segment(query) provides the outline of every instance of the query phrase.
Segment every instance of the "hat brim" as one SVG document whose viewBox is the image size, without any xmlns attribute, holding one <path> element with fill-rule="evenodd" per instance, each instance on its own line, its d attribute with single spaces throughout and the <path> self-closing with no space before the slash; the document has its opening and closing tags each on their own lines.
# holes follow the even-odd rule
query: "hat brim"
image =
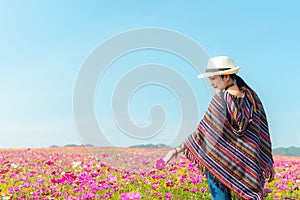
<svg viewBox="0 0 300 200">
<path fill-rule="evenodd" d="M 238 66 L 236 67 L 235 67 L 231 69 L 222 71 L 212 72 L 206 72 L 198 75 L 198 77 L 199 79 L 204 78 L 206 78 L 217 75 L 221 75 L 236 74 L 238 72 L 240 67 Z"/>
</svg>

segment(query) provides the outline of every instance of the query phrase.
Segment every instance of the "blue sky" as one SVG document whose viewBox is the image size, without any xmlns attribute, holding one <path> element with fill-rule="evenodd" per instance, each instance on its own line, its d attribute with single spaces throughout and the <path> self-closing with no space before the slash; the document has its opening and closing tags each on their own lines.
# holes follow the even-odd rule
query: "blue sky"
<svg viewBox="0 0 300 200">
<path fill-rule="evenodd" d="M 152 27 L 173 30 L 190 38 L 203 47 L 209 56 L 226 55 L 234 58 L 236 64 L 242 66 L 239 73 L 261 98 L 268 116 L 273 147 L 300 146 L 300 140 L 298 122 L 300 118 L 300 95 L 298 91 L 299 84 L 300 62 L 299 55 L 300 49 L 299 3 L 295 1 L 288 3 L 269 1 L 244 2 L 240 1 L 124 1 L 28 1 L 1 0 L 0 5 L 0 98 L 0 121 L 1 147 L 46 147 L 54 144 L 61 145 L 84 142 L 76 127 L 73 114 L 73 93 L 77 77 L 84 62 L 95 48 L 116 35 L 134 29 Z M 133 140 L 127 137 L 115 127 L 111 110 L 111 98 L 115 83 L 131 70 L 146 63 L 157 63 L 167 65 L 185 78 L 195 93 L 199 104 L 199 115 L 197 120 L 201 119 L 209 102 L 211 95 L 205 81 L 197 79 L 197 71 L 179 57 L 165 52 L 154 50 L 144 50 L 125 55 L 112 64 L 99 81 L 95 95 L 95 113 L 106 135 L 113 145 L 129 145 L 148 142 L 158 143 L 162 142 L 167 143 L 174 139 L 180 120 L 180 107 L 175 95 L 168 89 L 155 84 L 143 87 L 140 91 L 136 91 L 128 104 L 131 118 L 141 126 L 149 125 L 149 110 L 153 104 L 163 105 L 167 114 L 165 129 L 156 137 L 145 140 Z"/>
</svg>

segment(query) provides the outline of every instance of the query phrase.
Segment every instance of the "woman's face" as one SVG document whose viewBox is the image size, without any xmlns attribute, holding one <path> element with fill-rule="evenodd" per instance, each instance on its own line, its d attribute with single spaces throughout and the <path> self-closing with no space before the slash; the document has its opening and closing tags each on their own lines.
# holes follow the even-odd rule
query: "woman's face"
<svg viewBox="0 0 300 200">
<path fill-rule="evenodd" d="M 225 88 L 225 84 L 223 78 L 222 80 L 221 76 L 217 75 L 215 76 L 213 76 L 209 77 L 210 83 L 210 84 L 215 90 L 219 90 L 219 91 L 224 89 Z"/>
</svg>

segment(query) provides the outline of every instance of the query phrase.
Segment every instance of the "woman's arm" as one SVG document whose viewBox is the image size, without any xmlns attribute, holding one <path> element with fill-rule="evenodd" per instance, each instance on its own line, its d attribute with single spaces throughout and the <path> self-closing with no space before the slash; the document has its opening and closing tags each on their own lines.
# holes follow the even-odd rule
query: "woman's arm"
<svg viewBox="0 0 300 200">
<path fill-rule="evenodd" d="M 184 143 L 179 146 L 175 148 L 175 150 L 176 154 L 180 153 L 184 151 L 185 151 L 186 147 L 185 147 Z"/>
<path fill-rule="evenodd" d="M 186 148 L 184 144 L 181 144 L 181 145 L 169 151 L 163 159 L 165 163 L 166 164 L 167 164 L 175 157 L 177 157 L 177 155 L 185 150 Z"/>
</svg>

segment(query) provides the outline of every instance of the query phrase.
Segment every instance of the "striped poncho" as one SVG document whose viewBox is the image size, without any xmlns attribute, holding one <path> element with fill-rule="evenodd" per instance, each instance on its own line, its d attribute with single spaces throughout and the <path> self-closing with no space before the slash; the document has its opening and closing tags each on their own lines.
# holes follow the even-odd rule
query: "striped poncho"
<svg viewBox="0 0 300 200">
<path fill-rule="evenodd" d="M 252 120 L 250 118 L 252 105 L 248 96 L 245 92 L 243 97 L 237 97 L 224 90 L 215 95 L 212 100 L 204 117 L 200 122 L 196 131 L 190 135 L 184 143 L 186 147 L 185 155 L 192 161 L 204 166 L 208 170 L 221 182 L 232 191 L 244 199 L 262 199 L 265 179 L 269 178 L 273 166 L 273 162 L 271 148 L 271 144 L 266 115 L 258 96 L 254 96 L 261 105 L 261 109 L 253 113 Z M 244 130 L 243 132 L 235 132 L 236 128 Z"/>
</svg>

